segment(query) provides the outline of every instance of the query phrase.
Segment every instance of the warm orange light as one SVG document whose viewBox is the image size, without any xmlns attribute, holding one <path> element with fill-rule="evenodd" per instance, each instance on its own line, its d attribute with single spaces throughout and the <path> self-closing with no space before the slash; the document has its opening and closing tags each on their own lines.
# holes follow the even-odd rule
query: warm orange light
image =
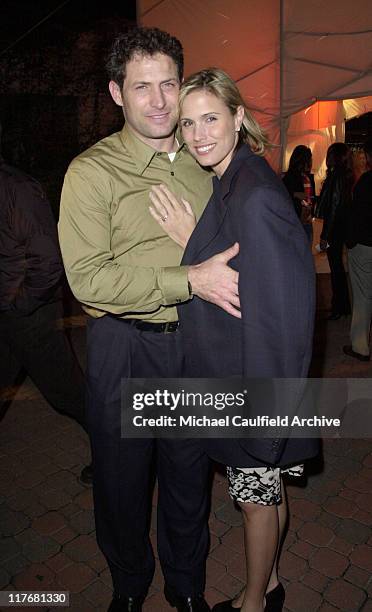
<svg viewBox="0 0 372 612">
<path fill-rule="evenodd" d="M 318 107 L 318 129 L 326 128 L 333 125 L 337 124 L 337 117 L 336 119 L 337 111 L 337 101 L 321 101 L 317 103 Z"/>
</svg>

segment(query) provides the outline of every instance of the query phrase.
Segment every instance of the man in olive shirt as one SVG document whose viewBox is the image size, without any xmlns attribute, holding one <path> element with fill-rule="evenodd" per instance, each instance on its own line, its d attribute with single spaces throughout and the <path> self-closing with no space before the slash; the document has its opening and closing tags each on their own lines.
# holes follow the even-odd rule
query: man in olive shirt
<svg viewBox="0 0 372 612">
<path fill-rule="evenodd" d="M 107 559 L 113 579 L 114 595 L 109 611 L 140 611 L 154 572 L 154 557 L 148 534 L 149 496 L 152 464 L 155 459 L 159 489 L 158 520 L 158 552 L 165 579 L 165 597 L 179 612 L 206 612 L 209 608 L 203 597 L 206 558 L 208 549 L 206 480 L 208 471 L 208 461 L 196 440 L 123 440 L 120 434 L 120 381 L 129 378 L 176 378 L 182 375 L 182 353 L 175 305 L 191 298 L 192 292 L 236 314 L 238 306 L 237 275 L 226 263 L 239 252 L 237 245 L 197 266 L 181 267 L 182 249 L 170 240 L 149 213 L 149 191 L 152 185 L 164 183 L 180 197 L 186 198 L 199 218 L 211 192 L 211 177 L 201 169 L 175 137 L 178 108 L 178 94 L 183 68 L 182 48 L 178 40 L 156 29 L 133 28 L 115 41 L 108 65 L 111 78 L 110 91 L 115 102 L 124 108 L 125 126 L 122 131 L 102 140 L 73 161 L 66 175 L 62 196 L 59 230 L 62 253 L 71 289 L 90 315 L 87 328 L 88 358 L 87 376 L 88 396 L 88 416 L 93 452 L 96 526 L 98 542 Z"/>
</svg>

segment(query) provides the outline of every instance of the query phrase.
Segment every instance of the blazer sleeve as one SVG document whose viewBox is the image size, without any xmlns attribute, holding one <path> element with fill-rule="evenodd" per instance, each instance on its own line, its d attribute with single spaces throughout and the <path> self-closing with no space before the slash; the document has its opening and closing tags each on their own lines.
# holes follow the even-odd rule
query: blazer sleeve
<svg viewBox="0 0 372 612">
<path fill-rule="evenodd" d="M 243 339 L 243 371 L 246 378 L 258 377 L 293 378 L 306 376 L 311 356 L 315 303 L 315 274 L 310 250 L 302 227 L 290 202 L 278 188 L 264 186 L 253 189 L 246 198 L 241 208 L 240 231 L 240 263 L 239 290 L 242 313 Z"/>
</svg>

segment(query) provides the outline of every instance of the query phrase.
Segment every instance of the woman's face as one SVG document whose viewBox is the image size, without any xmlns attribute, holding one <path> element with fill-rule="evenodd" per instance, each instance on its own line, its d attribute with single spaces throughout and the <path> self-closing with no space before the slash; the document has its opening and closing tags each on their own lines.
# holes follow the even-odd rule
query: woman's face
<svg viewBox="0 0 372 612">
<path fill-rule="evenodd" d="M 191 154 L 203 166 L 211 166 L 219 178 L 225 172 L 231 160 L 238 141 L 239 131 L 244 115 L 244 108 L 239 106 L 234 117 L 224 102 L 213 94 L 203 90 L 198 90 L 186 95 L 182 105 L 180 115 L 180 123 L 183 137 Z"/>
</svg>

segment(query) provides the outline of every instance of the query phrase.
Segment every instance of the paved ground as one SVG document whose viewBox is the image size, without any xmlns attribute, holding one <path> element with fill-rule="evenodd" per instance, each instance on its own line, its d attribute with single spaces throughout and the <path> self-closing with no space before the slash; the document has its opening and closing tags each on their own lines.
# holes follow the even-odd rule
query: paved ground
<svg viewBox="0 0 372 612">
<path fill-rule="evenodd" d="M 26 379 L 0 425 L 0 588 L 20 590 L 69 590 L 71 594 L 71 612 L 105 611 L 111 598 L 111 579 L 105 561 L 96 545 L 91 489 L 81 485 L 76 478 L 82 467 L 90 459 L 87 439 L 77 426 L 64 417 L 56 414 L 40 396 L 30 381 Z M 291 518 L 280 566 L 281 575 L 287 591 L 286 609 L 295 612 L 330 612 L 335 610 L 372 612 L 372 439 L 358 440 L 324 441 L 324 463 L 312 466 L 306 487 L 289 486 Z M 216 472 L 213 484 L 212 512 L 210 520 L 211 546 L 207 570 L 207 598 L 210 604 L 234 595 L 243 586 L 244 572 L 242 531 L 240 515 L 227 496 L 225 478 Z M 349 320 L 325 323 L 325 311 L 319 311 L 312 373 L 317 376 L 344 377 L 371 377 L 371 364 L 360 364 L 344 356 L 339 348 L 348 341 Z M 170 610 L 163 597 L 161 574 L 158 567 L 144 610 L 155 612 Z M 84 359 L 84 327 L 78 326 L 82 318 L 77 317 L 70 332 L 80 357 Z M 318 275 L 319 307 L 325 307 L 329 298 L 329 275 Z M 155 544 L 156 532 L 153 527 L 151 534 Z"/>
</svg>

